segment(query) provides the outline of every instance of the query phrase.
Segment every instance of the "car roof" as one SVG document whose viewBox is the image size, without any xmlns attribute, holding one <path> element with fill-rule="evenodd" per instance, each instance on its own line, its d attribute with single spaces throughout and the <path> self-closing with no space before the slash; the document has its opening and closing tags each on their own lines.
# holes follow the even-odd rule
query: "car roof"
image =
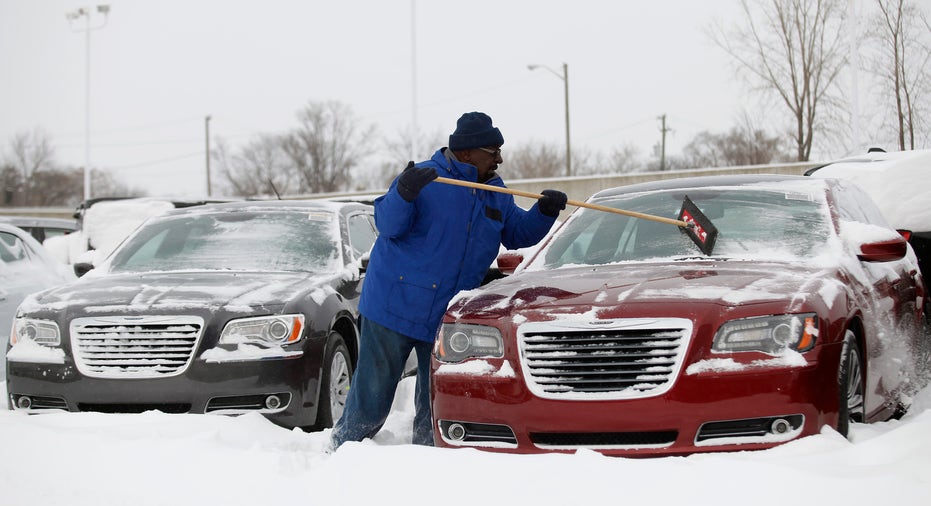
<svg viewBox="0 0 931 506">
<path fill-rule="evenodd" d="M 11 233 L 15 235 L 19 236 L 30 235 L 22 229 L 14 225 L 0 222 L 0 231 L 5 232 Z"/>
<path fill-rule="evenodd" d="M 888 222 L 896 228 L 918 232 L 925 232 L 931 230 L 931 217 L 927 203 L 927 186 L 931 179 L 931 150 L 919 150 L 892 152 L 874 151 L 858 156 L 839 160 L 808 171 L 806 175 L 816 178 L 825 178 L 847 180 L 858 186 L 869 195 L 878 206 Z"/>
<path fill-rule="evenodd" d="M 40 217 L 18 216 L 0 216 L 0 223 L 7 223 L 18 226 L 42 227 L 51 228 L 59 228 L 72 230 L 76 229 L 76 221 L 72 219 Z"/>
<path fill-rule="evenodd" d="M 842 174 L 848 171 L 858 171 L 867 170 L 871 171 L 894 170 L 904 170 L 917 165 L 931 170 L 931 150 L 916 150 L 889 152 L 878 150 L 872 150 L 864 154 L 837 160 L 808 170 L 804 175 L 809 176 L 828 168 L 833 176 Z"/>
<path fill-rule="evenodd" d="M 0 223 L 0 232 L 9 233 L 14 235 L 27 244 L 40 255 L 43 255 L 43 260 L 49 261 L 45 256 L 47 252 L 43 246 L 30 234 L 24 230 L 16 226 L 4 223 Z"/>
<path fill-rule="evenodd" d="M 319 210 L 328 210 L 346 213 L 346 212 L 371 210 L 372 206 L 364 203 L 354 202 L 341 202 L 326 200 L 270 200 L 268 201 L 243 201 L 220 203 L 212 203 L 194 207 L 181 208 L 168 211 L 162 216 L 170 216 L 199 213 L 257 211 L 264 210 L 269 211 L 292 210 L 298 211 Z"/>
<path fill-rule="evenodd" d="M 802 176 L 775 174 L 742 174 L 738 175 L 724 175 L 704 176 L 666 179 L 634 184 L 604 190 L 593 195 L 592 199 L 596 199 L 632 193 L 718 186 L 734 186 L 751 185 L 763 183 L 773 183 L 793 181 L 803 181 L 812 179 Z"/>
</svg>

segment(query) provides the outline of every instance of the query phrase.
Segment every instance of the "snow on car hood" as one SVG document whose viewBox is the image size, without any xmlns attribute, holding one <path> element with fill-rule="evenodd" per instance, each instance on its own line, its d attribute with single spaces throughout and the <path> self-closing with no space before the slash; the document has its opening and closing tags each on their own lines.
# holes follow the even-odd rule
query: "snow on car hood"
<svg viewBox="0 0 931 506">
<path fill-rule="evenodd" d="M 825 281 L 833 278 L 818 273 L 823 268 L 787 263 L 732 261 L 687 263 L 670 261 L 665 262 L 576 267 L 544 271 L 525 271 L 519 275 L 497 281 L 480 289 L 460 293 L 450 304 L 450 312 L 455 318 L 464 313 L 548 308 L 555 306 L 598 306 L 637 302 L 690 301 L 711 303 L 725 306 L 772 301 L 789 301 L 790 306 L 800 305 L 811 294 L 819 294 L 826 300 L 833 300 L 832 295 L 842 288 L 839 282 Z"/>
<path fill-rule="evenodd" d="M 336 278 L 332 275 L 313 277 L 307 273 L 229 272 L 175 271 L 177 272 L 125 274 L 83 278 L 77 282 L 37 294 L 23 303 L 19 310 L 26 312 L 42 309 L 61 310 L 70 307 L 84 307 L 87 313 L 105 312 L 110 313 L 145 311 L 151 309 L 221 307 L 234 312 L 250 312 L 254 306 L 281 304 L 307 291 L 316 300 L 321 300 L 333 290 L 329 283 Z"/>
</svg>

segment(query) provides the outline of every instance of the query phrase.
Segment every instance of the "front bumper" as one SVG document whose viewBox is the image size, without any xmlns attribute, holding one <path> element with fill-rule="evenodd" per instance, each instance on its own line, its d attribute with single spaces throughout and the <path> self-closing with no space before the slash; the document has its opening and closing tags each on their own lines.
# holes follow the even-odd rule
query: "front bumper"
<svg viewBox="0 0 931 506">
<path fill-rule="evenodd" d="M 264 413 L 273 423 L 287 427 L 303 427 L 315 423 L 321 370 L 321 353 L 310 353 L 305 352 L 286 358 L 273 358 L 233 362 L 211 362 L 199 357 L 194 359 L 182 374 L 161 378 L 96 378 L 82 375 L 69 355 L 59 364 L 7 361 L 7 385 L 10 409 L 20 409 L 33 413 L 56 409 L 78 412 L 85 411 L 108 412 L 135 412 L 157 410 L 174 413 L 193 413 L 240 414 L 248 412 Z"/>
<path fill-rule="evenodd" d="M 823 425 L 836 426 L 838 404 L 836 367 L 827 367 L 835 347 L 820 347 L 805 355 L 806 365 L 790 367 L 755 367 L 737 371 L 682 371 L 672 387 L 663 394 L 651 397 L 615 400 L 545 399 L 534 395 L 527 387 L 516 361 L 485 359 L 485 367 L 443 368 L 434 363 L 433 406 L 436 445 L 446 447 L 474 447 L 495 451 L 517 453 L 567 452 L 585 448 L 610 455 L 629 456 L 683 455 L 698 452 L 745 450 L 769 448 L 803 436 L 817 434 Z"/>
</svg>

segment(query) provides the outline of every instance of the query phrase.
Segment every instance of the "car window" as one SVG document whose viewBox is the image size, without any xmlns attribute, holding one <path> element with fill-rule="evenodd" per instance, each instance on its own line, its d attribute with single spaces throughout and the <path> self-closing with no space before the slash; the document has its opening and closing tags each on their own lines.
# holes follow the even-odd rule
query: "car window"
<svg viewBox="0 0 931 506">
<path fill-rule="evenodd" d="M 335 213 L 328 211 L 314 211 L 309 213 L 281 212 L 227 213 L 208 213 L 174 217 L 157 220 L 144 227 L 124 245 L 114 257 L 110 269 L 114 272 L 130 272 L 172 270 L 238 270 L 334 272 L 341 266 L 340 250 L 337 243 L 338 231 Z"/>
<path fill-rule="evenodd" d="M 852 221 L 889 227 L 887 221 L 872 199 L 859 187 L 855 184 L 845 181 L 836 181 L 836 186 L 843 191 L 834 191 L 832 194 L 838 205 L 836 206 L 839 215 L 842 220 Z"/>
<path fill-rule="evenodd" d="M 18 237 L 13 234 L 5 232 L 0 232 L 0 260 L 5 264 L 11 265 L 30 260 L 28 250 L 24 242 Z"/>
<path fill-rule="evenodd" d="M 823 195 L 819 193 L 754 189 L 738 190 L 699 189 L 690 191 L 688 195 L 720 231 L 714 251 L 716 256 L 753 256 L 777 254 L 803 257 L 813 255 L 830 234 L 830 221 Z M 616 262 L 648 260 L 652 258 L 693 256 L 700 254 L 693 242 L 674 225 L 593 210 L 584 209 L 575 214 L 547 248 L 543 256 L 543 267 L 550 268 L 573 264 L 594 265 Z M 608 201 L 598 201 L 602 205 L 660 216 L 674 218 L 678 215 L 685 194 L 679 191 L 624 196 Z"/>
<path fill-rule="evenodd" d="M 353 214 L 348 219 L 348 224 L 351 247 L 355 257 L 358 258 L 370 250 L 376 239 L 377 235 L 370 216 L 366 214 Z"/>
</svg>

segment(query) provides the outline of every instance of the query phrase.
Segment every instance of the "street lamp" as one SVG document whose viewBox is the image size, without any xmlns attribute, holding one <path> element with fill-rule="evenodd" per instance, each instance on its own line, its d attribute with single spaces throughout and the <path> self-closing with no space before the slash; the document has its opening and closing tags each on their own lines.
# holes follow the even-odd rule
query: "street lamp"
<svg viewBox="0 0 931 506">
<path fill-rule="evenodd" d="M 205 115 L 205 132 L 206 174 L 206 189 L 207 197 L 210 197 L 212 192 L 211 187 L 210 158 L 211 154 L 210 149 L 210 136 L 209 123 L 211 119 L 211 115 Z"/>
<path fill-rule="evenodd" d="M 572 174 L 571 165 L 570 131 L 569 110 L 569 91 L 568 70 L 567 63 L 562 63 L 562 74 L 545 65 L 531 64 L 526 67 L 531 71 L 538 68 L 542 68 L 554 74 L 564 82 L 565 123 L 566 147 L 566 176 L 570 178 Z"/>
<path fill-rule="evenodd" d="M 71 23 L 82 17 L 86 18 L 84 26 L 76 29 L 72 26 L 72 31 L 83 31 L 85 35 L 85 150 L 84 179 L 84 200 L 90 199 L 91 193 L 90 162 L 90 32 L 105 27 L 110 9 L 109 5 L 96 5 L 96 12 L 103 15 L 103 22 L 95 26 L 91 25 L 92 10 L 88 7 L 82 8 L 66 13 L 66 19 Z"/>
</svg>

